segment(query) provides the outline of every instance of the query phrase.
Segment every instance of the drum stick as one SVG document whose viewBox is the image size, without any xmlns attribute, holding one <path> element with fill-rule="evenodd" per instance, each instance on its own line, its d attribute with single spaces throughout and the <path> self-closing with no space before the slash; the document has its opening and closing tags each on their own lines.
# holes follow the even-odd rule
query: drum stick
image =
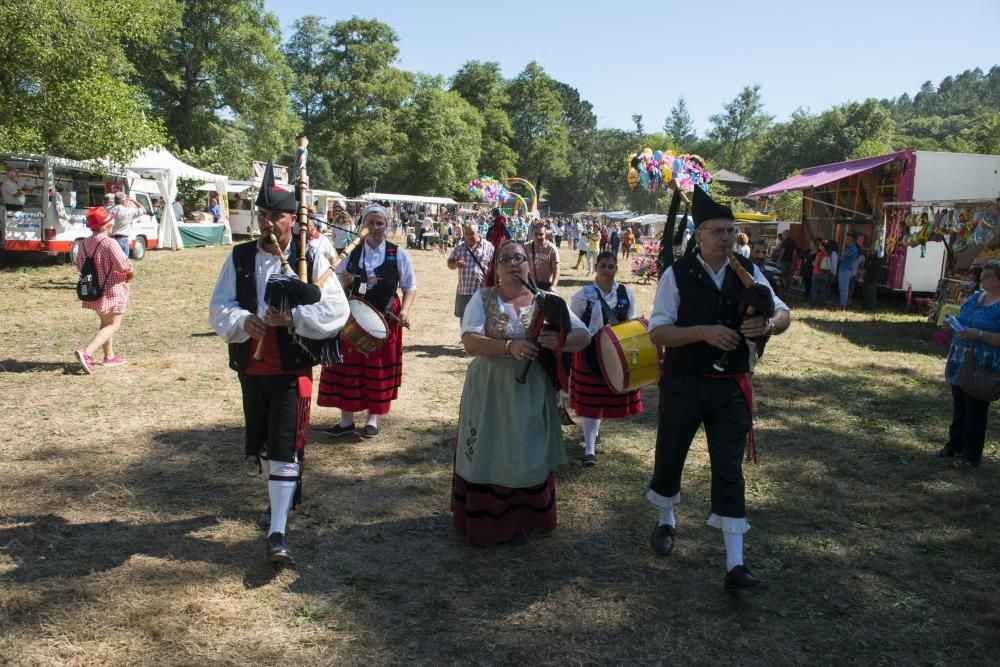
<svg viewBox="0 0 1000 667">
<path fill-rule="evenodd" d="M 402 326 L 408 329 L 410 328 L 409 322 L 405 322 L 401 319 L 394 313 L 390 311 L 386 311 L 386 315 Z"/>
</svg>

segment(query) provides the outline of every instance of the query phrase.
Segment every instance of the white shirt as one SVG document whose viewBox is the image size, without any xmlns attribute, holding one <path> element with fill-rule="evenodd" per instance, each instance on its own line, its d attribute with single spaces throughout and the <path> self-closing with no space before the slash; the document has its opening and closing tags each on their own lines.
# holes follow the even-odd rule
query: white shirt
<svg viewBox="0 0 1000 667">
<path fill-rule="evenodd" d="M 356 235 L 351 232 L 356 231 L 356 227 L 349 217 L 344 216 L 336 217 L 336 215 L 332 224 L 337 226 L 332 228 L 333 243 L 336 248 L 344 248 Z M 351 230 L 350 232 L 345 230 Z"/>
<path fill-rule="evenodd" d="M 602 298 L 612 311 L 612 319 L 608 324 L 618 324 L 614 317 L 614 308 L 617 303 L 617 291 L 620 284 L 614 280 L 610 292 L 605 292 L 595 283 L 582 288 L 571 298 L 570 309 L 577 317 L 582 318 L 585 312 L 588 302 L 592 304 L 590 321 L 585 323 L 588 327 L 590 337 L 593 338 L 604 325 L 601 306 L 597 298 Z M 629 287 L 625 286 L 626 293 L 629 301 L 629 309 L 625 319 L 629 320 L 636 319 L 636 302 L 634 294 Z"/>
<path fill-rule="evenodd" d="M 2 191 L 3 203 L 6 205 L 17 205 L 24 206 L 26 199 L 24 194 L 16 194 L 22 187 L 20 183 L 16 183 L 9 177 L 5 177 L 0 190 Z"/>
<path fill-rule="evenodd" d="M 315 249 L 319 255 L 327 259 L 328 262 L 332 264 L 337 255 L 333 244 L 325 234 L 320 233 L 317 237 L 309 240 L 309 245 Z"/>
<path fill-rule="evenodd" d="M 141 211 L 137 208 L 121 204 L 115 204 L 106 210 L 116 218 L 111 231 L 111 236 L 129 236 L 133 220 Z"/>
<path fill-rule="evenodd" d="M 294 307 L 291 312 L 295 333 L 316 340 L 324 340 L 333 336 L 344 326 L 350 313 L 347 298 L 338 280 L 327 279 L 321 289 L 321 300 L 315 304 Z M 252 314 L 240 306 L 237 297 L 237 284 L 235 268 L 231 252 L 224 264 L 210 301 L 209 324 L 228 343 L 240 343 L 249 340 L 250 336 L 243 328 L 244 321 Z M 258 251 L 255 257 L 256 289 L 257 293 L 257 316 L 262 318 L 266 311 L 265 292 L 268 275 L 281 272 L 281 264 L 278 257 L 270 253 Z M 314 281 L 330 267 L 325 257 L 317 256 L 313 263 L 312 280 Z M 285 257 L 291 260 L 291 243 Z M 289 266 L 288 275 L 295 275 Z"/>
<path fill-rule="evenodd" d="M 367 288 L 372 289 L 376 283 L 375 271 L 385 260 L 386 242 L 383 240 L 378 247 L 373 249 L 366 241 L 362 243 L 361 262 L 367 274 Z M 399 287 L 404 292 L 416 290 L 416 281 L 410 258 L 406 250 L 401 247 L 397 246 L 396 259 L 399 276 Z M 349 261 L 344 261 L 336 270 L 338 274 L 345 274 Z"/>
<path fill-rule="evenodd" d="M 473 295 L 466 308 L 462 321 L 462 334 L 469 332 L 481 335 L 485 335 L 486 314 L 483 299 L 484 290 L 480 289 Z M 508 334 L 511 340 L 522 340 L 527 338 L 527 324 L 532 312 L 532 303 L 516 312 L 512 305 L 501 300 L 498 290 L 496 299 L 509 319 Z M 577 315 L 570 310 L 571 331 L 588 329 Z"/>
<path fill-rule="evenodd" d="M 673 266 L 671 266 L 660 279 L 654 298 L 653 311 L 649 321 L 648 330 L 653 331 L 656 327 L 672 325 L 676 322 L 680 299 Z M 759 268 L 755 264 L 752 275 L 756 283 L 766 286 L 771 293 L 775 304 L 775 310 L 790 310 L 788 306 L 776 295 Z M 729 265 L 728 260 L 724 263 L 720 271 L 715 273 L 699 255 L 695 256 L 702 265 L 717 287 L 721 290 L 725 276 L 726 270 Z"/>
</svg>

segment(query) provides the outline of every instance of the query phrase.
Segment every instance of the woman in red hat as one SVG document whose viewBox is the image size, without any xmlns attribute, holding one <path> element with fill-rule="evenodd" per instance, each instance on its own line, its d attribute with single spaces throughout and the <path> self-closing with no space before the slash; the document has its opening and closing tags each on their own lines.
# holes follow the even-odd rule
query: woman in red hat
<svg viewBox="0 0 1000 667">
<path fill-rule="evenodd" d="M 93 339 L 86 347 L 77 350 L 76 354 L 86 374 L 92 374 L 94 363 L 93 354 L 103 347 L 103 366 L 119 366 L 126 363 L 122 357 L 114 353 L 112 338 L 119 329 L 129 296 L 129 283 L 134 275 L 134 268 L 118 243 L 108 236 L 115 220 L 115 216 L 102 207 L 95 207 L 86 214 L 87 225 L 93 235 L 82 242 L 76 261 L 78 271 L 82 269 L 87 258 L 93 258 L 99 284 L 103 290 L 99 299 L 95 301 L 82 301 L 82 306 L 96 311 L 100 318 L 100 327 Z"/>
</svg>

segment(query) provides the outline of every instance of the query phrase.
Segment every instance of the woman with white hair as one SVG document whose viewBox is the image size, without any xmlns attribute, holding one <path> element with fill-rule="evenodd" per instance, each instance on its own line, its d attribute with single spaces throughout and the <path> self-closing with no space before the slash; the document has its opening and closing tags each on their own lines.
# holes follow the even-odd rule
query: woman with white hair
<svg viewBox="0 0 1000 667">
<path fill-rule="evenodd" d="M 360 433 L 365 437 L 378 436 L 378 416 L 389 412 L 392 401 L 397 398 L 402 376 L 402 327 L 409 327 L 409 312 L 416 295 L 416 281 L 410 258 L 406 250 L 386 240 L 389 213 L 382 205 L 372 203 L 361 212 L 361 224 L 368 232 L 363 243 L 358 245 L 337 269 L 346 293 L 351 299 L 361 299 L 384 316 L 388 325 L 387 341 L 367 355 L 357 349 L 345 338 L 341 338 L 342 363 L 323 367 L 317 405 L 341 408 L 341 422 L 326 431 L 330 436 L 338 437 L 355 431 L 355 413 L 367 410 L 367 420 Z M 396 293 L 402 290 L 402 300 Z"/>
</svg>

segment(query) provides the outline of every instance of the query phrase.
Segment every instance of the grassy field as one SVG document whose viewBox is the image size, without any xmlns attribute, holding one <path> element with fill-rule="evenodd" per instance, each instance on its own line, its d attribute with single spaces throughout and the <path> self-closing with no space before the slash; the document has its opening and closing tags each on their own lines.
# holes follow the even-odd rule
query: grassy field
<svg viewBox="0 0 1000 667">
<path fill-rule="evenodd" d="M 749 518 L 748 563 L 773 586 L 766 595 L 736 598 L 723 594 L 724 552 L 720 533 L 708 527 L 709 467 L 701 435 L 688 460 L 674 555 L 660 559 L 646 545 L 656 514 L 642 497 L 652 469 L 657 389 L 643 391 L 645 413 L 631 420 L 605 423 L 598 467 L 582 468 L 579 426 L 564 431 L 571 463 L 557 473 L 560 528 L 521 547 L 472 548 L 452 532 L 448 507 L 457 407 L 468 358 L 454 347 L 460 330 L 452 313 L 455 276 L 436 252 L 414 253 L 420 291 L 405 340 L 405 377 L 401 393 L 376 440 L 325 440 L 321 430 L 337 420 L 337 411 L 315 407 L 306 464 L 304 507 L 293 515 L 289 538 L 299 565 L 276 574 L 265 562 L 263 537 L 252 521 L 265 502 L 265 482 L 242 456 L 242 419 L 237 378 L 226 366 L 225 347 L 207 325 L 207 301 L 228 247 L 153 252 L 141 263 L 117 349 L 130 365 L 83 375 L 72 355 L 96 329 L 97 317 L 76 302 L 72 267 L 5 262 L 0 343 L 0 663 L 21 665 L 230 664 L 368 665 L 373 664 L 789 664 L 816 663 L 995 664 L 1000 630 L 1000 540 L 996 418 L 990 428 L 985 462 L 978 470 L 957 472 L 931 454 L 945 442 L 951 402 L 942 375 L 945 349 L 930 344 L 931 328 L 914 316 L 795 309 L 792 330 L 771 342 L 755 380 L 760 464 L 747 466 Z M 568 296 L 588 279 L 582 271 L 567 270 L 561 291 Z M 648 315 L 654 286 L 634 285 L 641 307 Z"/>
</svg>

